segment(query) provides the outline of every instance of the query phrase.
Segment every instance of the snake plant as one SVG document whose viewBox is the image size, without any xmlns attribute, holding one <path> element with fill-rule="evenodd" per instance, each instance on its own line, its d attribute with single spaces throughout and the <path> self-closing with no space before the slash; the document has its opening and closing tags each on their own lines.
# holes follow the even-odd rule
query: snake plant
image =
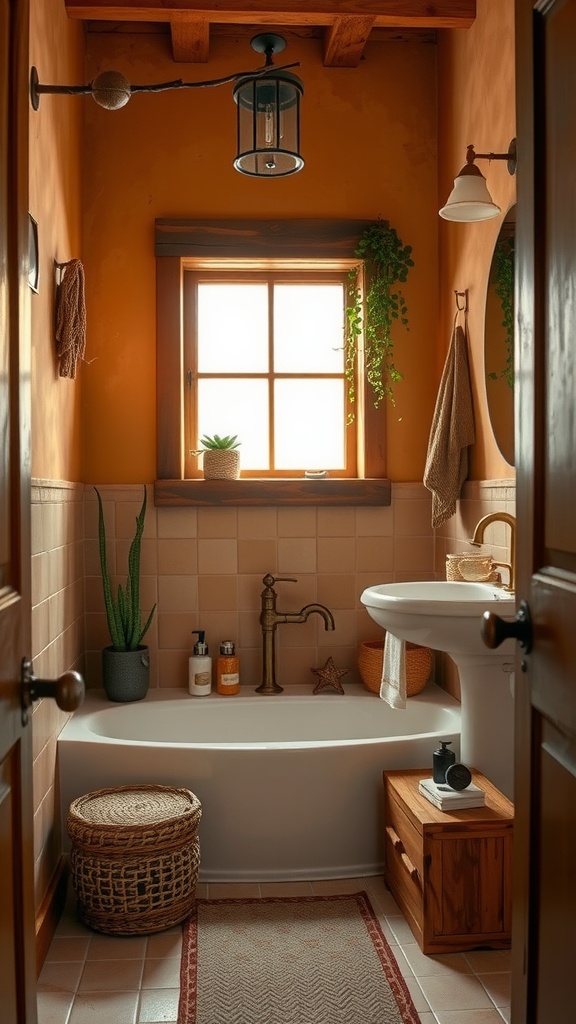
<svg viewBox="0 0 576 1024">
<path fill-rule="evenodd" d="M 118 585 L 116 596 L 113 592 L 107 564 L 106 535 L 102 500 L 99 491 L 95 488 L 98 500 L 99 512 L 98 532 L 99 540 L 99 549 L 104 599 L 109 631 L 113 649 L 119 651 L 135 651 L 140 645 L 151 624 L 156 605 L 152 608 L 143 627 L 140 605 L 140 571 L 141 541 L 144 528 L 147 498 L 145 485 L 144 496 L 140 512 L 136 518 L 136 531 L 129 550 L 126 586 Z"/>
</svg>

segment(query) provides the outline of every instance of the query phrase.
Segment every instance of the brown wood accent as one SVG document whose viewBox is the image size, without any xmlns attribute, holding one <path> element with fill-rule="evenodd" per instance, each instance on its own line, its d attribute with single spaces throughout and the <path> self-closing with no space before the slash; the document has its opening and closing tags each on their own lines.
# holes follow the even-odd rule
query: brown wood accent
<svg viewBox="0 0 576 1024">
<path fill-rule="evenodd" d="M 184 410 L 183 406 L 182 319 L 182 264 L 178 257 L 171 257 L 157 261 L 157 472 L 160 478 L 182 477 L 184 468 L 183 447 L 183 428 Z"/>
<path fill-rule="evenodd" d="M 204 63 L 208 61 L 209 55 L 209 21 L 205 18 L 201 18 L 194 12 L 193 14 L 181 13 L 173 16 L 170 21 L 173 58 L 175 62 L 185 62 Z"/>
<path fill-rule="evenodd" d="M 152 22 L 126 22 L 99 20 L 85 22 L 87 33 L 133 34 L 137 33 L 143 35 L 147 34 L 166 35 L 170 33 L 170 23 Z M 396 28 L 373 28 L 370 37 L 370 42 L 398 43 L 435 44 L 437 40 L 437 34 L 434 29 Z M 245 39 L 248 43 L 255 33 L 255 25 L 222 25 L 214 23 L 210 27 L 210 37 L 233 37 L 240 40 Z M 300 26 L 293 29 L 283 29 L 282 33 L 290 47 L 292 40 L 305 39 L 325 39 L 326 27 Z"/>
<path fill-rule="evenodd" d="M 363 17 L 341 16 L 326 30 L 324 52 L 324 65 L 335 67 L 356 67 L 361 59 L 363 51 L 375 21 L 374 17 Z"/>
<path fill-rule="evenodd" d="M 516 402 L 517 532 L 517 597 L 529 604 L 533 645 L 529 652 L 518 650 L 515 678 L 515 792 L 517 825 L 514 870 L 514 924 L 512 978 L 512 1024 L 567 1024 L 573 1019 L 576 828 L 576 522 L 574 515 L 576 425 L 573 411 L 576 380 L 576 249 L 576 198 L 574 188 L 576 62 L 576 0 L 516 0 L 517 125 L 521 154 L 518 166 L 516 316 L 516 360 L 519 389 Z"/>
<path fill-rule="evenodd" d="M 242 259 L 246 260 L 293 259 L 299 262 L 316 259 L 333 259 L 354 262 L 354 251 L 363 233 L 374 221 L 370 220 L 317 220 L 313 219 L 277 220 L 211 220 L 157 219 L 155 223 L 155 253 L 157 257 L 176 256 L 198 259 Z"/>
<path fill-rule="evenodd" d="M 263 480 L 258 479 L 220 480 L 202 480 L 158 479 L 154 485 L 154 505 L 239 506 L 302 506 L 306 505 L 339 506 L 387 506 L 391 504 L 391 485 L 388 479 L 328 479 L 318 481 L 301 479 Z"/>
<path fill-rule="evenodd" d="M 365 44 L 372 37 L 371 30 L 442 29 L 469 28 L 476 16 L 476 0 L 438 0 L 432 5 L 428 0 L 316 0 L 312 3 L 295 4 L 292 0 L 229 0 L 223 3 L 212 0 L 194 0 L 194 18 L 205 22 L 209 29 L 214 25 L 250 26 L 252 34 L 259 28 L 323 28 L 328 30 L 324 56 L 324 66 L 343 67 L 356 67 L 362 57 Z M 186 0 L 112 0 L 65 0 L 68 17 L 83 20 L 174 24 L 191 13 Z M 204 48 L 191 38 L 188 49 L 180 27 L 173 37 L 178 37 L 178 45 L 174 52 L 174 60 L 205 61 Z"/>
<path fill-rule="evenodd" d="M 36 916 L 36 963 L 37 973 L 39 976 L 66 902 L 68 882 L 68 866 L 66 857 L 61 855 L 57 868 L 46 893 L 41 907 Z"/>
<path fill-rule="evenodd" d="M 512 909 L 511 886 L 513 804 L 480 773 L 473 770 L 473 782 L 486 792 L 486 806 L 447 813 L 438 809 L 418 792 L 418 780 L 430 777 L 430 768 L 383 772 L 385 795 L 384 827 L 385 845 L 385 879 L 406 917 L 423 952 L 427 954 L 468 950 L 483 946 L 506 948 L 510 946 Z"/>
</svg>

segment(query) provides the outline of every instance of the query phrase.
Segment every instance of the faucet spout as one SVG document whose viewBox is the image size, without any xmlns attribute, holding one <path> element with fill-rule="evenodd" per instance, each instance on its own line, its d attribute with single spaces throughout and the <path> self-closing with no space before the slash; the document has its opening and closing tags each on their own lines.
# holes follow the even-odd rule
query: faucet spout
<svg viewBox="0 0 576 1024">
<path fill-rule="evenodd" d="M 504 586 L 504 590 L 515 593 L 515 553 L 516 521 L 515 517 L 508 513 L 504 512 L 495 512 L 486 515 L 477 524 L 472 538 L 470 543 L 476 546 L 480 546 L 484 541 L 485 530 L 492 523 L 497 521 L 506 524 L 510 527 L 510 563 L 494 563 L 509 569 L 509 580 L 508 584 Z"/>
<path fill-rule="evenodd" d="M 276 609 L 277 594 L 273 587 L 276 582 L 298 582 L 292 578 L 280 578 L 267 574 L 262 581 L 266 587 L 261 595 L 261 612 L 259 621 L 262 629 L 263 643 L 263 658 L 262 681 L 256 692 L 264 694 L 275 694 L 283 692 L 283 687 L 277 684 L 275 677 L 275 637 L 278 624 L 289 623 L 304 623 L 311 614 L 317 613 L 323 618 L 326 631 L 335 630 L 334 616 L 326 606 L 316 603 L 312 603 L 305 606 L 298 612 L 281 612 Z"/>
</svg>

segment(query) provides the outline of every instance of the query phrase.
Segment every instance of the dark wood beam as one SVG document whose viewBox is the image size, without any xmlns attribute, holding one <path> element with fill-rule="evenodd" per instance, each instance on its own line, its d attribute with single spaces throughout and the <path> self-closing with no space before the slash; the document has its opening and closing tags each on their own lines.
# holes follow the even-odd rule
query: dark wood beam
<svg viewBox="0 0 576 1024">
<path fill-rule="evenodd" d="M 326 30 L 324 52 L 324 65 L 331 67 L 357 67 L 361 58 L 375 21 L 374 17 L 341 16 Z"/>
</svg>

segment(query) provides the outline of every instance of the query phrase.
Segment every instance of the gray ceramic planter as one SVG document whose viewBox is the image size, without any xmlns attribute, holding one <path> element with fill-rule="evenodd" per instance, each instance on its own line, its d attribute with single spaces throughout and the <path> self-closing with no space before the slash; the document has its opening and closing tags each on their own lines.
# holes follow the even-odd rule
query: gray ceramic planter
<svg viewBox="0 0 576 1024">
<path fill-rule="evenodd" d="M 118 651 L 111 647 L 104 648 L 102 652 L 102 669 L 104 689 L 109 700 L 119 702 L 136 701 L 145 698 L 149 685 L 149 652 L 147 646 L 140 646 L 132 651 Z"/>
</svg>

